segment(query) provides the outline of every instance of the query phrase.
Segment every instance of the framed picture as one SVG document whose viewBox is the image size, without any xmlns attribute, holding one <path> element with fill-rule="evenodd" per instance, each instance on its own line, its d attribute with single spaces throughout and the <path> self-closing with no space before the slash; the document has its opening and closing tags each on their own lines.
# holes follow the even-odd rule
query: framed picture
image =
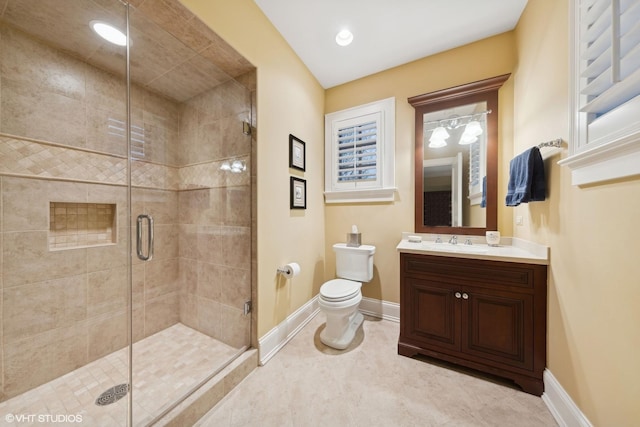
<svg viewBox="0 0 640 427">
<path fill-rule="evenodd" d="M 306 180 L 300 178 L 294 177 L 290 177 L 290 209 L 306 209 Z"/>
<path fill-rule="evenodd" d="M 289 134 L 289 167 L 297 169 L 305 172 L 306 160 L 305 142 L 291 134 Z"/>
</svg>

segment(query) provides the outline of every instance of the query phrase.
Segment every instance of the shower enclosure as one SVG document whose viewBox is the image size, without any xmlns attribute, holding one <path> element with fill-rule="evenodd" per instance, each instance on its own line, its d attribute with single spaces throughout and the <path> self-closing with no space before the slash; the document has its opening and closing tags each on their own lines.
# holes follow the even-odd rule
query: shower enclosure
<svg viewBox="0 0 640 427">
<path fill-rule="evenodd" d="M 39 425 L 49 422 L 110 426 L 151 424 L 250 346 L 252 278 L 255 201 L 252 160 L 255 149 L 255 68 L 176 0 L 0 0 L 0 362 L 0 416 L 7 425 Z M 92 27 L 108 24 L 122 31 L 116 44 L 102 39 Z"/>
</svg>

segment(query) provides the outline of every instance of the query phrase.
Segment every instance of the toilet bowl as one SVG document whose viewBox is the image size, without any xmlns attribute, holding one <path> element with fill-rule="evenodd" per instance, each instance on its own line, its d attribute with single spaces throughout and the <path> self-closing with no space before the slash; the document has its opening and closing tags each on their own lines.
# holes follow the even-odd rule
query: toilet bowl
<svg viewBox="0 0 640 427">
<path fill-rule="evenodd" d="M 319 293 L 318 302 L 320 309 L 326 316 L 326 327 L 320 334 L 320 339 L 325 345 L 341 350 L 346 348 L 353 340 L 358 329 L 363 322 L 364 316 L 357 310 L 362 298 L 361 288 L 363 282 L 369 282 L 373 275 L 373 256 L 376 247 L 365 245 L 357 247 L 349 247 L 344 244 L 337 244 L 332 247 L 336 253 L 336 267 L 338 279 L 330 280 L 322 285 Z"/>
<path fill-rule="evenodd" d="M 357 330 L 364 320 L 363 315 L 357 311 L 359 304 L 362 300 L 361 287 L 362 283 L 349 280 L 341 279 L 334 279 L 322 285 L 318 302 L 320 308 L 325 314 L 327 319 L 325 328 L 320 334 L 320 339 L 326 345 L 338 349 L 345 349 L 352 341 Z"/>
</svg>

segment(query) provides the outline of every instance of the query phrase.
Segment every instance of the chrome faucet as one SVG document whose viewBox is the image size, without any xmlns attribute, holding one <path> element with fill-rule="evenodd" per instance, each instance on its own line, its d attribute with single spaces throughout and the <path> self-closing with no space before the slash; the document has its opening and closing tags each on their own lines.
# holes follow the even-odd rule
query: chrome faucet
<svg viewBox="0 0 640 427">
<path fill-rule="evenodd" d="M 458 242 L 457 237 L 458 236 L 454 235 L 449 239 L 448 243 L 454 245 L 456 245 Z"/>
<path fill-rule="evenodd" d="M 440 236 L 438 235 L 435 241 L 435 243 L 440 244 L 438 243 L 442 243 L 442 240 Z"/>
<path fill-rule="evenodd" d="M 466 245 L 471 245 L 473 244 L 471 239 L 470 238 L 466 238 L 465 242 L 463 243 Z"/>
</svg>

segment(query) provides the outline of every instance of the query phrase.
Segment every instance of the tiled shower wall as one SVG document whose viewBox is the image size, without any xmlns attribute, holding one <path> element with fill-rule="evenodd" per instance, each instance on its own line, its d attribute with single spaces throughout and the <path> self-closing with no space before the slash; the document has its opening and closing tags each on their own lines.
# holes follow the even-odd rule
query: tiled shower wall
<svg viewBox="0 0 640 427">
<path fill-rule="evenodd" d="M 124 135 L 106 131 L 109 124 L 125 122 L 125 83 L 120 79 L 46 46 L 17 31 L 0 27 L 0 225 L 1 353 L 0 400 L 14 396 L 127 345 L 127 241 L 126 144 Z M 250 73 L 248 85 L 231 81 L 182 105 L 134 86 L 132 90 L 132 123 L 145 133 L 138 158 L 132 165 L 133 222 L 138 213 L 150 213 L 155 221 L 155 254 L 152 261 L 144 263 L 133 256 L 133 337 L 136 341 L 180 321 L 233 345 L 239 345 L 239 339 L 228 331 L 238 332 L 245 344 L 249 333 L 249 317 L 243 318 L 237 296 L 223 295 L 222 286 L 250 290 L 251 234 L 251 196 L 249 173 L 231 175 L 218 169 L 225 157 L 241 158 L 249 163 L 252 138 L 242 135 L 241 120 L 249 120 L 251 92 L 256 73 Z M 108 203 L 117 205 L 117 244 L 52 251 L 48 249 L 49 201 L 76 203 Z M 226 216 L 244 214 L 245 221 Z M 246 244 L 246 250 L 226 251 Z"/>
</svg>

